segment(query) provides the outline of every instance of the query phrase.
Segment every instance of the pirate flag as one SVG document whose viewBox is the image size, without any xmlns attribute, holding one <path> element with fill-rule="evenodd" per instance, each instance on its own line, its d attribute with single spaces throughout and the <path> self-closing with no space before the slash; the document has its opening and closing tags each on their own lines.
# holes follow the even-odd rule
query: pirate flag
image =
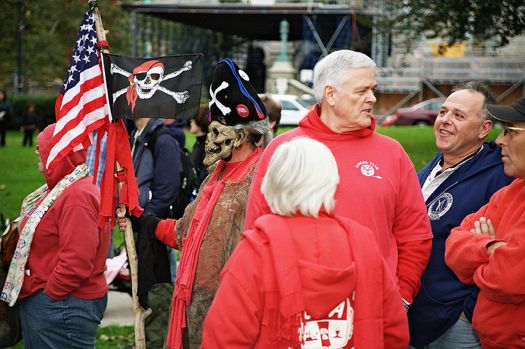
<svg viewBox="0 0 525 349">
<path fill-rule="evenodd" d="M 152 58 L 136 58 L 113 55 L 104 55 L 104 65 L 111 111 L 114 118 L 166 118 L 189 119 L 197 115 L 199 108 L 202 80 L 202 54 L 192 54 L 190 55 L 180 55 Z"/>
</svg>

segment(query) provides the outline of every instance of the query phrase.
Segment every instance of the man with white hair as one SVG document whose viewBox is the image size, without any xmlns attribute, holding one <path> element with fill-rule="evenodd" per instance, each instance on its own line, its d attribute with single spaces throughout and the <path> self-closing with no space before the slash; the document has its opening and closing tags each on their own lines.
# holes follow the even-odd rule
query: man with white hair
<svg viewBox="0 0 525 349">
<path fill-rule="evenodd" d="M 270 212 L 269 206 L 261 192 L 261 183 L 271 157 L 277 146 L 290 139 L 300 136 L 312 138 L 325 144 L 335 156 L 341 177 L 341 182 L 335 194 L 336 203 L 335 214 L 353 219 L 373 231 L 376 243 L 392 274 L 396 276 L 404 305 L 408 307 L 419 290 L 421 276 L 429 258 L 432 235 L 425 206 L 413 164 L 399 143 L 392 139 L 374 132 L 376 123 L 371 111 L 376 100 L 373 92 L 377 89 L 375 64 L 369 57 L 361 53 L 348 50 L 340 50 L 330 54 L 318 62 L 314 69 L 314 90 L 318 103 L 300 123 L 299 127 L 276 138 L 265 150 L 257 166 L 250 191 L 244 229 L 251 229 L 258 217 Z"/>
</svg>

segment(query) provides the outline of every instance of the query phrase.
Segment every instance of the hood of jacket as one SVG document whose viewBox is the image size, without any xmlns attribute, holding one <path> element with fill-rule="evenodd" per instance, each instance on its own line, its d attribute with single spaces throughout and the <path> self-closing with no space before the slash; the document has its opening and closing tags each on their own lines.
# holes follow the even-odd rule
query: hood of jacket
<svg viewBox="0 0 525 349">
<path fill-rule="evenodd" d="M 321 110 L 320 105 L 316 104 L 308 114 L 299 122 L 299 126 L 303 128 L 307 133 L 311 133 L 315 135 L 317 139 L 340 141 L 346 141 L 350 139 L 361 138 L 369 136 L 375 131 L 376 124 L 376 120 L 372 117 L 370 126 L 363 129 L 338 133 L 330 129 L 320 118 Z"/>
<path fill-rule="evenodd" d="M 54 169 L 51 173 L 45 167 L 48 158 L 51 150 L 51 143 L 56 124 L 55 123 L 48 126 L 38 135 L 37 140 L 39 155 L 41 160 L 44 165 L 44 170 L 43 172 L 49 189 L 51 189 L 65 176 L 73 171 L 75 167 L 86 161 L 86 149 L 71 152 L 59 161 Z"/>
<path fill-rule="evenodd" d="M 301 280 L 302 294 L 307 312 L 315 319 L 325 316 L 346 298 L 352 298 L 352 294 L 356 287 L 357 278 L 356 267 L 354 261 L 349 267 L 342 269 L 325 266 L 298 259 L 298 269 Z M 285 273 L 278 276 L 279 287 L 284 287 L 287 281 Z"/>
<path fill-rule="evenodd" d="M 163 127 L 164 125 L 164 119 L 158 118 L 152 118 L 144 127 L 144 129 L 140 135 L 139 135 L 138 139 L 142 144 L 148 136 L 152 134 L 159 128 Z M 135 129 L 132 134 L 132 140 L 137 131 L 137 129 Z"/>
<path fill-rule="evenodd" d="M 324 317 L 346 298 L 351 298 L 356 287 L 357 277 L 356 265 L 353 261 L 347 268 L 336 268 L 332 266 L 319 264 L 297 258 L 295 251 L 296 248 L 292 239 L 291 233 L 284 218 L 273 215 L 268 215 L 256 222 L 256 229 L 262 232 L 268 238 L 270 251 L 280 297 L 279 309 L 283 317 L 287 318 L 305 310 L 314 319 Z"/>
</svg>

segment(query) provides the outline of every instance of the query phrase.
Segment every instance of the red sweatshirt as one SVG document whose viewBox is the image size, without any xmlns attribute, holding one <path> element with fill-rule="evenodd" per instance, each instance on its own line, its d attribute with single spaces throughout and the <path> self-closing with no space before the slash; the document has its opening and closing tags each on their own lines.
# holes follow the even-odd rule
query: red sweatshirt
<svg viewBox="0 0 525 349">
<path fill-rule="evenodd" d="M 484 349 L 502 349 L 525 348 L 525 181 L 521 179 L 516 179 L 508 186 L 501 189 L 493 195 L 488 204 L 482 207 L 479 211 L 468 216 L 464 219 L 460 227 L 453 229 L 446 243 L 445 257 L 447 265 L 453 270 L 461 281 L 465 283 L 474 283 L 479 287 L 480 291 L 473 316 L 473 326 L 477 333 Z M 470 232 L 475 223 L 481 217 L 489 218 L 493 223 L 497 234 L 495 240 L 484 234 L 474 234 Z M 504 241 L 506 244 L 497 248 L 490 256 L 487 252 L 486 246 L 493 241 Z"/>
<path fill-rule="evenodd" d="M 304 216 L 290 217 L 267 215 L 258 219 L 254 230 L 246 232 L 221 274 L 221 283 L 204 324 L 202 348 L 209 349 L 273 348 L 278 349 L 315 348 L 406 349 L 408 345 L 408 331 L 407 318 L 395 282 L 380 255 L 368 229 L 344 219 L 338 220 L 324 213 L 318 219 Z"/>
<path fill-rule="evenodd" d="M 103 297 L 108 290 L 104 274 L 106 258 L 109 250 L 110 240 L 110 228 L 108 224 L 102 229 L 98 229 L 98 217 L 100 196 L 98 187 L 93 182 L 93 177 L 87 176 L 70 185 L 58 198 L 48 210 L 36 228 L 32 243 L 23 284 L 19 299 L 29 296 L 38 290 L 43 289 L 48 296 L 54 299 L 62 299 L 69 295 L 83 299 L 93 299 Z M 49 189 L 53 188 L 61 178 L 70 173 L 79 164 L 85 161 L 85 151 L 79 151 L 69 155 L 58 164 L 52 174 L 44 172 Z M 39 152 L 44 165 L 49 154 L 52 134 L 52 128 L 47 128 L 38 137 Z"/>
<path fill-rule="evenodd" d="M 300 123 L 299 127 L 274 139 L 264 152 L 259 162 L 251 185 L 245 222 L 245 230 L 252 229 L 256 218 L 271 212 L 260 190 L 262 181 L 272 155 L 277 146 L 293 138 L 302 136 L 312 138 L 325 144 L 332 152 L 338 164 L 340 180 L 335 196 L 336 202 L 335 215 L 350 218 L 372 230 L 381 253 L 393 275 L 397 275 L 401 294 L 410 303 L 420 288 L 420 278 L 426 266 L 430 254 L 432 234 L 426 209 L 417 177 L 412 163 L 398 142 L 374 132 L 375 122 L 370 129 L 340 133 L 333 132 L 322 122 L 319 116 L 320 109 L 317 105 Z"/>
</svg>

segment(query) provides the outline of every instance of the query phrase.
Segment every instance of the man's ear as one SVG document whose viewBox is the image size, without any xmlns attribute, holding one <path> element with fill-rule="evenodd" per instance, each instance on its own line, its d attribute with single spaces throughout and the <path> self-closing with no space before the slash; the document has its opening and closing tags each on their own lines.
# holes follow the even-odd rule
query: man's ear
<svg viewBox="0 0 525 349">
<path fill-rule="evenodd" d="M 484 120 L 481 126 L 480 135 L 479 134 L 480 139 L 484 139 L 489 133 L 491 130 L 493 126 L 493 121 L 491 120 Z"/>
<path fill-rule="evenodd" d="M 326 101 L 329 105 L 333 107 L 335 104 L 335 94 L 336 90 L 333 86 L 329 85 L 326 85 L 324 89 L 324 96 Z"/>
</svg>

